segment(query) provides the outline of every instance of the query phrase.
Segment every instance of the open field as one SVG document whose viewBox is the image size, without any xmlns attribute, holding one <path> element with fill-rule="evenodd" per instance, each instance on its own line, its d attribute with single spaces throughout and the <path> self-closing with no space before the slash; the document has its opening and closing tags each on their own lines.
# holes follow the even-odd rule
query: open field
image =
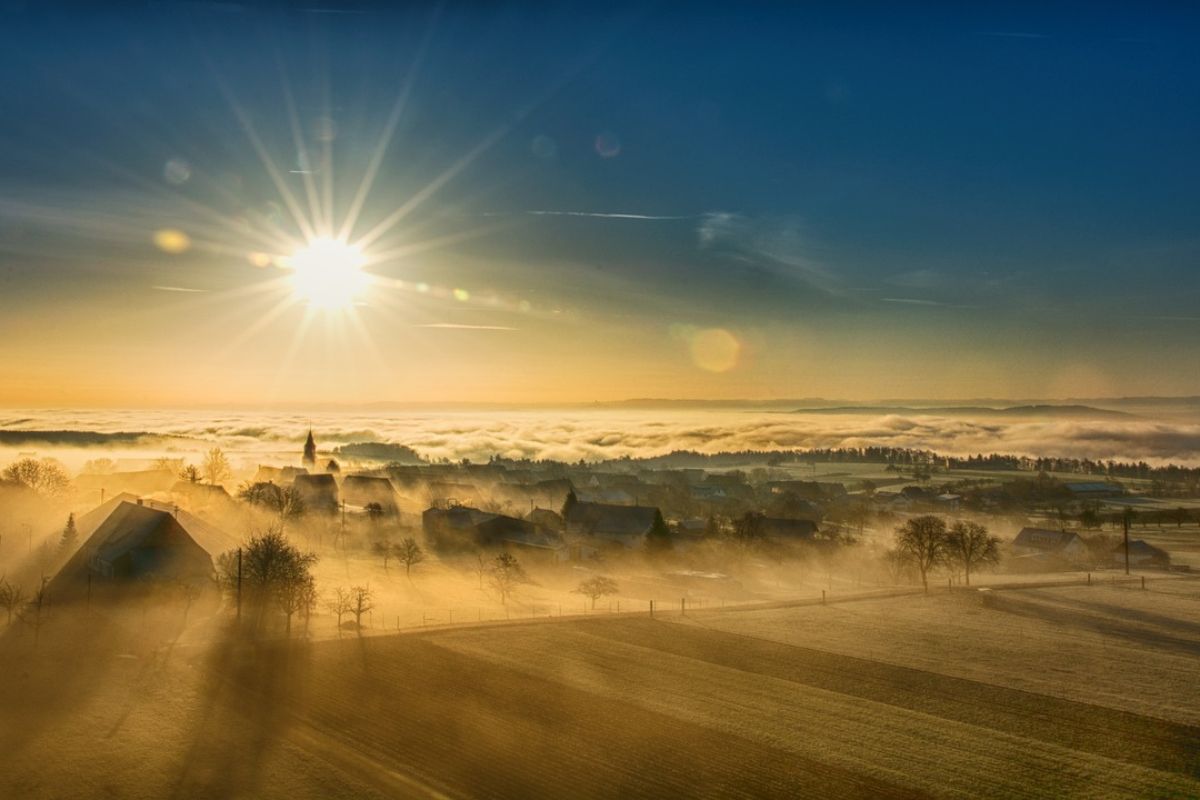
<svg viewBox="0 0 1200 800">
<path fill-rule="evenodd" d="M 161 630 L 131 621 L 61 619 L 47 626 L 36 652 L 28 634 L 11 631 L 0 642 L 0 797 L 612 797 L 653 796 L 902 797 L 1184 797 L 1200 795 L 1200 624 L 1200 581 L 1163 579 L 1144 590 L 1104 586 L 948 592 L 819 606 L 534 622 L 316 642 L 247 644 L 214 633 L 203 643 L 170 648 Z"/>
</svg>

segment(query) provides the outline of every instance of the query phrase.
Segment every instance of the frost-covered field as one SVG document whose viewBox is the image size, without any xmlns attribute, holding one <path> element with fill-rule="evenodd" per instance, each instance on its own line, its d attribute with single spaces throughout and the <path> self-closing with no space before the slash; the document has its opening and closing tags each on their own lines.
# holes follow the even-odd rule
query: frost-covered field
<svg viewBox="0 0 1200 800">
<path fill-rule="evenodd" d="M 34 653 L 27 638 L 6 637 L 0 647 L 0 795 L 7 797 L 325 797 L 482 796 L 503 797 L 762 796 L 797 797 L 1135 797 L 1200 795 L 1200 624 L 1200 582 L 1157 580 L 1146 590 L 1098 586 L 941 593 L 792 608 L 544 621 L 293 644 L 253 645 L 221 639 L 169 649 L 152 632 L 93 619 L 88 625 L 58 625 Z M 72 655 L 70 671 L 48 669 Z"/>
</svg>

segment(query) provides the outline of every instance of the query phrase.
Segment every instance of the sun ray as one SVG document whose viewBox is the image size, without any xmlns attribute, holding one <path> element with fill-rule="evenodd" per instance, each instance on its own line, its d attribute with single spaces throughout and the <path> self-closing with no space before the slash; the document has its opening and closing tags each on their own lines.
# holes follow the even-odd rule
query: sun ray
<svg viewBox="0 0 1200 800">
<path fill-rule="evenodd" d="M 389 250 L 372 253 L 366 257 L 365 266 L 373 266 L 397 260 L 421 253 L 457 244 L 484 236 L 510 226 L 506 224 L 488 224 L 422 241 L 409 243 Z"/>
<path fill-rule="evenodd" d="M 247 138 L 301 233 L 307 239 L 315 238 L 316 233 L 284 179 L 253 124 L 226 81 L 209 58 L 204 58 L 222 95 L 241 126 Z"/>
<path fill-rule="evenodd" d="M 279 72 L 286 110 L 294 143 L 300 163 L 303 183 L 314 228 L 325 232 L 331 227 L 332 222 L 323 216 L 318 198 L 317 189 L 310 170 L 311 162 L 304 139 L 286 66 L 281 54 L 276 47 L 275 55 L 277 67 Z"/>
<path fill-rule="evenodd" d="M 418 74 L 427 52 L 440 11 L 440 5 L 434 9 L 424 35 L 407 73 L 373 153 L 338 234 L 338 238 L 347 239 L 351 236 L 364 203 L 369 195 L 403 112 L 407 105 Z"/>
</svg>

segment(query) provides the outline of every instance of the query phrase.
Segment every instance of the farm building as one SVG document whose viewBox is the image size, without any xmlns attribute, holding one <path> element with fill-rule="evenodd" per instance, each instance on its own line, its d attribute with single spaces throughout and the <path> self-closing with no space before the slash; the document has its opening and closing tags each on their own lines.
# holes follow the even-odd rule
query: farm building
<svg viewBox="0 0 1200 800">
<path fill-rule="evenodd" d="M 564 521 L 562 516 L 554 510 L 539 507 L 533 509 L 526 517 L 527 520 L 533 523 L 549 530 L 561 532 L 564 527 Z"/>
<path fill-rule="evenodd" d="M 456 506 L 447 509 L 429 508 L 422 514 L 422 524 L 427 540 L 435 548 L 442 551 L 467 550 L 483 547 L 535 551 L 553 558 L 564 546 L 555 533 L 533 522 L 464 506 Z"/>
<path fill-rule="evenodd" d="M 251 483 L 262 483 L 271 482 L 282 486 L 292 484 L 298 475 L 308 474 L 308 469 L 301 467 L 286 467 L 282 468 L 260 465 Z"/>
<path fill-rule="evenodd" d="M 198 519 L 169 507 L 155 507 L 139 500 L 132 501 L 119 497 L 80 517 L 78 526 L 85 541 L 52 580 L 51 589 L 57 598 L 82 593 L 89 582 L 112 586 L 132 584 L 150 579 L 188 583 L 209 581 L 213 572 L 213 556 L 238 545 L 232 538 Z"/>
<path fill-rule="evenodd" d="M 641 547 L 646 536 L 654 525 L 656 518 L 662 518 L 659 509 L 655 507 L 613 505 L 598 503 L 576 502 L 567 509 L 565 517 L 566 530 L 569 535 L 590 537 L 631 549 Z"/>
<path fill-rule="evenodd" d="M 392 514 L 397 513 L 396 495 L 392 483 L 388 478 L 364 475 L 349 475 L 343 479 L 341 487 L 341 497 L 349 505 L 364 507 L 372 503 L 378 503 L 385 513 Z"/>
<path fill-rule="evenodd" d="M 83 492 L 97 492 L 102 491 L 109 496 L 122 492 L 131 492 L 145 494 L 169 490 L 176 480 L 176 475 L 169 470 L 151 469 L 147 470 L 105 473 L 106 474 L 84 474 L 77 476 L 74 482 L 76 490 Z"/>
<path fill-rule="evenodd" d="M 1131 566 L 1140 567 L 1158 567 L 1165 568 L 1170 566 L 1170 557 L 1167 552 L 1140 539 L 1129 541 L 1129 562 Z M 1123 565 L 1125 556 L 1124 546 L 1122 542 L 1113 551 L 1113 561 L 1118 565 Z"/>
<path fill-rule="evenodd" d="M 337 510 L 339 503 L 339 493 L 337 484 L 333 475 L 327 474 L 302 474 L 296 476 L 293 482 L 293 486 L 299 493 L 306 510 L 316 512 L 326 512 L 331 513 Z"/>
<path fill-rule="evenodd" d="M 1124 489 L 1118 484 L 1106 482 L 1070 482 L 1065 484 L 1066 488 L 1071 492 L 1072 496 L 1078 499 L 1099 499 L 1117 497 L 1124 495 Z"/>
<path fill-rule="evenodd" d="M 764 517 L 762 521 L 762 533 L 766 538 L 781 541 L 810 541 L 815 538 L 818 528 L 817 524 L 813 521 L 808 519 L 787 519 Z"/>
<path fill-rule="evenodd" d="M 1018 558 L 1035 559 L 1073 564 L 1084 564 L 1090 562 L 1090 551 L 1083 539 L 1074 531 L 1067 531 L 1027 527 L 1022 529 L 1012 543 L 1013 555 Z"/>
</svg>

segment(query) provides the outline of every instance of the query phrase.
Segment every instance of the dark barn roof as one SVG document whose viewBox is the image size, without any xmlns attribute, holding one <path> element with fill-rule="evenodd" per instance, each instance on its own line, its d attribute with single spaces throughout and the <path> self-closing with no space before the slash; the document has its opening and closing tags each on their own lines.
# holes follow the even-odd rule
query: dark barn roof
<svg viewBox="0 0 1200 800">
<path fill-rule="evenodd" d="M 200 544 L 171 512 L 141 504 L 120 500 L 52 581 L 53 591 L 59 595 L 76 593 L 86 585 L 89 573 L 102 579 L 126 581 L 150 577 L 171 580 L 206 580 L 213 572 L 212 554 Z"/>
</svg>

